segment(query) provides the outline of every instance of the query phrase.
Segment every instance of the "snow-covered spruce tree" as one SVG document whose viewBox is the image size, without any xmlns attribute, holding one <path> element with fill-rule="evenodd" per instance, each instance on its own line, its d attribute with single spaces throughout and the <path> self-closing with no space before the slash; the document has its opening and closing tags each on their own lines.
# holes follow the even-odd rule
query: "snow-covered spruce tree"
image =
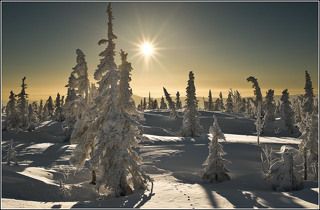
<svg viewBox="0 0 320 210">
<path fill-rule="evenodd" d="M 265 100 L 264 104 L 265 116 L 264 115 L 265 122 L 271 122 L 275 120 L 275 111 L 276 107 L 274 99 L 274 90 L 270 89 L 269 89 L 266 94 Z"/>
<path fill-rule="evenodd" d="M 303 112 L 306 113 L 311 113 L 313 112 L 314 100 L 314 96 L 312 84 L 311 78 L 308 72 L 309 71 L 305 71 L 305 88 L 304 86 L 305 91 L 303 103 Z"/>
<path fill-rule="evenodd" d="M 200 136 L 203 129 L 201 125 L 200 124 L 199 114 L 197 109 L 198 107 L 198 102 L 196 96 L 196 91 L 194 81 L 194 75 L 192 71 L 191 72 L 190 70 L 189 75 L 188 85 L 186 89 L 186 102 L 182 124 L 182 135 L 184 136 L 188 136 L 193 137 Z"/>
<path fill-rule="evenodd" d="M 242 113 L 246 113 L 246 106 L 247 102 L 246 98 L 242 98 L 242 101 L 240 106 L 240 110 L 238 110 Z"/>
<path fill-rule="evenodd" d="M 242 105 L 242 100 L 240 92 L 237 90 L 235 90 L 232 94 L 233 107 L 233 111 L 236 113 L 239 113 Z"/>
<path fill-rule="evenodd" d="M 61 100 L 60 95 L 58 92 L 55 100 L 55 108 L 54 117 L 56 121 L 61 122 L 64 120 L 63 111 L 61 104 Z"/>
<path fill-rule="evenodd" d="M 43 101 L 41 98 L 38 112 L 38 118 L 41 123 L 43 120 L 43 109 L 44 109 L 43 105 Z"/>
<path fill-rule="evenodd" d="M 280 106 L 281 117 L 285 124 L 285 125 L 290 133 L 293 133 L 294 129 L 294 113 L 291 106 L 291 102 L 289 100 L 289 94 L 288 89 L 284 89 L 286 90 L 282 91 L 282 95 L 280 101 L 281 99 L 281 108 Z"/>
<path fill-rule="evenodd" d="M 206 160 L 203 165 L 205 166 L 204 171 L 202 178 L 211 182 L 220 182 L 228 180 L 230 180 L 230 176 L 227 173 L 228 171 L 225 166 L 226 160 L 221 157 L 225 154 L 223 150 L 223 146 L 218 142 L 219 139 L 224 141 L 226 140 L 224 135 L 220 128 L 218 123 L 217 118 L 214 114 L 213 116 L 214 121 L 213 124 L 210 128 L 209 132 L 212 134 L 212 138 L 209 144 L 209 154 Z"/>
<path fill-rule="evenodd" d="M 176 96 L 176 109 L 181 109 L 182 107 L 182 103 L 180 99 L 180 95 L 179 91 L 177 91 Z"/>
<path fill-rule="evenodd" d="M 226 103 L 225 108 L 226 112 L 230 113 L 233 112 L 233 104 L 232 95 L 232 91 L 229 91 L 228 96 L 226 100 Z"/>
<path fill-rule="evenodd" d="M 149 91 L 148 102 L 147 109 L 152 110 L 153 108 L 153 98 L 152 100 L 151 95 Z"/>
<path fill-rule="evenodd" d="M 18 128 L 20 123 L 19 122 L 19 118 L 16 107 L 16 97 L 12 90 L 10 93 L 9 100 L 6 107 L 6 129 L 8 130 L 12 129 L 16 129 Z"/>
<path fill-rule="evenodd" d="M 11 163 L 11 161 L 13 161 L 15 165 L 19 165 L 18 164 L 16 156 L 17 152 L 15 150 L 13 139 L 10 140 L 10 145 L 8 146 L 7 155 L 7 165 L 10 165 Z"/>
<path fill-rule="evenodd" d="M 284 151 L 280 160 L 274 162 L 270 167 L 268 171 L 265 175 L 266 175 L 266 179 L 271 182 L 272 186 L 273 189 L 277 191 L 289 191 L 301 189 L 303 186 L 302 177 L 296 165 L 294 164 L 293 155 L 290 151 Z"/>
<path fill-rule="evenodd" d="M 76 66 L 72 68 L 73 70 L 70 75 L 68 83 L 66 87 L 70 87 L 70 88 L 75 90 L 77 95 L 79 95 L 87 101 L 89 100 L 89 87 L 90 85 L 87 70 L 88 72 L 87 64 L 85 60 L 85 55 L 80 49 L 76 49 L 77 58 L 76 59 Z"/>
<path fill-rule="evenodd" d="M 145 96 L 143 99 L 143 110 L 146 110 L 147 108 L 147 104 Z"/>
<path fill-rule="evenodd" d="M 158 102 L 156 98 L 153 102 L 153 109 L 158 110 L 159 108 Z"/>
<path fill-rule="evenodd" d="M 219 109 L 221 111 L 225 110 L 223 99 L 223 96 L 221 91 L 219 94 L 219 100 L 220 104 Z"/>
<path fill-rule="evenodd" d="M 303 110 L 302 108 L 303 96 L 298 96 L 298 98 L 293 99 L 293 103 L 292 105 L 295 117 L 294 115 L 294 118 L 295 124 L 297 125 L 303 120 L 304 116 Z"/>
<path fill-rule="evenodd" d="M 255 101 L 256 111 L 257 109 L 256 116 L 256 122 L 255 122 L 257 134 L 257 140 L 258 146 L 260 143 L 259 138 L 264 126 L 264 121 L 262 118 L 262 95 L 260 87 L 256 78 L 252 76 L 251 76 L 247 78 L 247 81 L 252 83 L 252 87 L 254 88 L 254 94 L 256 97 Z"/>
<path fill-rule="evenodd" d="M 209 111 L 213 111 L 214 107 L 213 102 L 211 90 L 209 90 L 208 101 L 208 109 Z"/>
<path fill-rule="evenodd" d="M 314 109 L 314 110 L 311 114 L 307 113 L 305 117 L 303 118 L 303 122 L 298 124 L 299 126 L 300 131 L 302 134 L 300 137 L 301 141 L 302 140 L 299 146 L 299 149 L 300 153 L 304 158 L 304 178 L 305 180 L 310 179 L 318 180 L 318 113 L 316 109 Z"/>
<path fill-rule="evenodd" d="M 133 149 L 137 145 L 137 141 L 141 138 L 141 134 L 140 127 L 138 122 L 139 116 L 133 103 L 131 89 L 129 85 L 130 78 L 131 64 L 126 61 L 127 54 L 121 52 L 122 62 L 120 67 L 121 71 L 118 71 L 114 60 L 115 50 L 115 44 L 113 40 L 117 37 L 113 34 L 112 25 L 112 18 L 111 4 L 109 3 L 107 11 L 109 20 L 108 25 L 108 47 L 99 55 L 102 57 L 95 73 L 95 79 L 99 80 L 99 94 L 95 100 L 95 106 L 91 109 L 96 112 L 96 116 L 87 131 L 82 136 L 82 140 L 75 149 L 71 161 L 75 165 L 79 167 L 83 165 L 86 158 L 91 156 L 89 162 L 93 170 L 97 172 L 97 183 L 98 188 L 103 187 L 107 188 L 117 196 L 129 195 L 132 191 L 128 178 L 131 176 L 134 189 L 146 189 L 147 181 L 150 178 L 144 174 L 139 165 L 139 157 Z"/>
<path fill-rule="evenodd" d="M 54 105 L 53 100 L 51 96 L 49 96 L 48 100 L 46 102 L 47 107 L 48 111 L 49 118 L 52 119 L 54 114 Z"/>
<path fill-rule="evenodd" d="M 19 119 L 19 127 L 22 129 L 27 129 L 29 125 L 28 114 L 28 104 L 27 97 L 28 99 L 28 94 L 26 94 L 26 90 L 27 86 L 25 82 L 26 78 L 25 76 L 22 80 L 21 88 L 21 92 L 17 95 L 18 99 L 17 100 L 17 111 Z"/>
<path fill-rule="evenodd" d="M 163 95 L 160 102 L 160 109 L 167 109 L 168 108 L 166 103 L 165 102 Z"/>
<path fill-rule="evenodd" d="M 175 104 L 172 99 L 170 95 L 167 91 L 166 88 L 163 87 L 163 90 L 167 101 L 170 109 L 171 110 L 170 114 L 170 118 L 174 119 L 178 117 L 177 116 Z"/>
<path fill-rule="evenodd" d="M 37 115 L 37 114 L 32 105 L 33 104 L 29 104 L 28 109 L 28 113 L 29 125 L 28 130 L 31 131 L 35 129 L 36 125 L 39 121 Z"/>
</svg>

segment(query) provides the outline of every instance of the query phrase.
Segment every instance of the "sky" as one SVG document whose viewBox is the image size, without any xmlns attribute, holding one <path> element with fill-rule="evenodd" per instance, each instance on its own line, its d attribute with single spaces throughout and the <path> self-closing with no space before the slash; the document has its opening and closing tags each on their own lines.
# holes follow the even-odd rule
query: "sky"
<svg viewBox="0 0 320 210">
<path fill-rule="evenodd" d="M 239 90 L 243 96 L 253 96 L 252 85 L 245 80 L 249 76 L 257 77 L 264 95 L 268 88 L 274 89 L 276 95 L 280 95 L 282 90 L 288 88 L 291 95 L 304 93 L 304 73 L 307 69 L 311 75 L 315 92 L 318 88 L 318 12 L 317 3 L 284 3 L 241 2 L 171 3 L 167 2 L 159 3 L 130 3 L 112 3 L 114 19 L 114 33 L 119 37 L 116 41 L 117 61 L 120 65 L 118 52 L 122 49 L 128 52 L 128 59 L 133 65 L 131 86 L 135 95 L 148 96 L 149 90 L 154 98 L 163 96 L 162 87 L 166 87 L 173 96 L 177 90 L 184 97 L 189 71 L 195 72 L 195 83 L 198 96 L 207 96 L 210 88 L 215 98 L 221 90 L 225 96 L 230 88 Z M 54 96 L 59 92 L 64 96 L 69 75 L 76 64 L 75 50 L 79 48 L 85 53 L 91 82 L 95 82 L 93 75 L 100 58 L 98 54 L 106 47 L 97 45 L 99 40 L 107 36 L 106 2 L 20 3 L 2 3 L 2 93 L 3 101 L 6 102 L 10 91 L 19 92 L 22 77 L 27 76 L 29 100 L 47 99 L 49 95 Z M 143 40 L 151 42 L 154 47 L 155 54 L 149 59 L 139 53 L 139 45 Z"/>
</svg>

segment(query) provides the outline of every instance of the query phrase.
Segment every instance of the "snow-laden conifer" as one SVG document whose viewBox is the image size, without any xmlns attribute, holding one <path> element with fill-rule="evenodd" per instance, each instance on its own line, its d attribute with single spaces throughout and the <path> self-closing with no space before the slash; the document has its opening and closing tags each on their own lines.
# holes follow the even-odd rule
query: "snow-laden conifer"
<svg viewBox="0 0 320 210">
<path fill-rule="evenodd" d="M 8 130 L 13 129 L 17 129 L 19 126 L 19 119 L 20 119 L 17 112 L 16 103 L 16 97 L 12 90 L 10 93 L 9 100 L 5 108 L 6 114 L 6 129 Z"/>
<path fill-rule="evenodd" d="M 263 130 L 264 125 L 264 121 L 262 118 L 262 103 L 263 103 L 262 99 L 262 95 L 260 87 L 258 81 L 255 77 L 251 76 L 247 78 L 247 81 L 252 83 L 252 87 L 254 88 L 254 94 L 256 97 L 255 102 L 254 100 L 257 112 L 256 110 L 256 122 L 255 122 L 257 134 L 257 141 L 258 145 L 260 143 L 259 139 L 260 135 Z"/>
<path fill-rule="evenodd" d="M 163 95 L 160 102 L 160 109 L 162 109 L 163 110 L 168 108 L 166 103 L 165 102 Z"/>
<path fill-rule="evenodd" d="M 176 103 L 175 101 L 176 105 L 176 109 L 181 109 L 182 107 L 182 103 L 180 99 L 180 95 L 179 91 L 177 91 L 176 96 Z"/>
<path fill-rule="evenodd" d="M 232 95 L 232 91 L 230 90 L 228 94 L 228 96 L 226 100 L 225 108 L 226 112 L 230 113 L 233 112 L 233 102 Z"/>
<path fill-rule="evenodd" d="M 166 88 L 163 87 L 164 94 L 168 103 L 169 107 L 171 111 L 170 114 L 170 118 L 171 118 L 175 119 L 177 116 L 175 104 L 170 95 L 167 91 Z"/>
<path fill-rule="evenodd" d="M 87 158 L 90 158 L 89 163 L 97 178 L 96 183 L 98 188 L 107 188 L 113 192 L 115 196 L 122 196 L 130 194 L 133 189 L 146 189 L 148 178 L 140 168 L 139 157 L 134 150 L 142 135 L 139 122 L 140 116 L 136 110 L 132 98 L 131 89 L 129 85 L 130 78 L 131 64 L 126 61 L 127 54 L 121 51 L 121 58 L 120 73 L 114 61 L 115 49 L 114 39 L 117 37 L 113 34 L 112 25 L 112 18 L 111 4 L 109 4 L 107 9 L 108 17 L 108 33 L 107 48 L 99 55 L 102 57 L 95 73 L 95 78 L 99 80 L 99 84 L 98 95 L 95 99 L 95 104 L 86 112 L 90 114 L 85 116 L 80 121 L 90 122 L 90 125 L 86 131 L 82 131 L 81 140 L 75 149 L 70 163 L 78 167 L 82 166 Z M 91 117 L 91 119 L 86 119 L 86 117 Z"/>
<path fill-rule="evenodd" d="M 28 94 L 26 94 L 26 90 L 27 86 L 25 82 L 26 78 L 27 77 L 23 77 L 21 87 L 21 92 L 16 96 L 18 97 L 17 102 L 17 111 L 19 119 L 19 127 L 22 129 L 26 129 L 29 127 L 28 112 L 28 102 L 27 97 L 28 99 Z"/>
<path fill-rule="evenodd" d="M 214 107 L 212 96 L 211 90 L 209 90 L 208 101 L 208 109 L 209 111 L 213 111 Z"/>
<path fill-rule="evenodd" d="M 228 180 L 230 180 L 230 176 L 227 174 L 228 170 L 225 166 L 226 160 L 221 157 L 225 154 L 223 150 L 223 146 L 217 141 L 220 140 L 226 140 L 224 135 L 219 126 L 217 118 L 214 114 L 213 116 L 214 121 L 213 124 L 210 128 L 209 132 L 210 132 L 212 136 L 211 140 L 209 144 L 209 154 L 206 160 L 203 165 L 205 166 L 204 170 L 203 179 L 207 180 L 211 182 L 220 182 Z"/>
<path fill-rule="evenodd" d="M 265 100 L 264 104 L 265 116 L 264 115 L 265 122 L 271 122 L 275 120 L 275 113 L 276 105 L 274 99 L 274 90 L 270 89 L 269 89 L 266 94 Z"/>
<path fill-rule="evenodd" d="M 200 136 L 202 131 L 202 127 L 200 124 L 199 114 L 197 109 L 198 107 L 198 102 L 196 96 L 196 91 L 194 81 L 194 75 L 192 71 L 191 72 L 190 70 L 189 75 L 188 85 L 186 89 L 186 101 L 182 125 L 182 135 L 184 136 L 188 136 L 193 137 Z"/>
<path fill-rule="evenodd" d="M 293 133 L 294 129 L 294 113 L 292 108 L 291 103 L 289 100 L 289 94 L 288 89 L 284 89 L 286 90 L 283 90 L 282 95 L 280 101 L 281 99 L 281 108 L 280 106 L 281 117 L 284 122 L 285 125 L 290 133 Z"/>
<path fill-rule="evenodd" d="M 303 112 L 306 113 L 310 113 L 310 115 L 313 111 L 314 101 L 314 96 L 312 84 L 311 78 L 309 73 L 307 72 L 309 71 L 305 71 L 305 88 L 304 86 L 305 91 L 303 103 Z"/>
</svg>

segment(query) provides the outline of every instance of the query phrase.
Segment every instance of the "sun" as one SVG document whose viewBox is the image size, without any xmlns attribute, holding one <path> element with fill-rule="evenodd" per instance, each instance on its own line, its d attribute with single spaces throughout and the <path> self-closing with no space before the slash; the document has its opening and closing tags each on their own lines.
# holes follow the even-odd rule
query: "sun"
<svg viewBox="0 0 320 210">
<path fill-rule="evenodd" d="M 153 55 L 154 51 L 154 46 L 149 42 L 143 42 L 140 47 L 140 50 L 142 54 L 146 57 L 149 57 Z"/>
</svg>

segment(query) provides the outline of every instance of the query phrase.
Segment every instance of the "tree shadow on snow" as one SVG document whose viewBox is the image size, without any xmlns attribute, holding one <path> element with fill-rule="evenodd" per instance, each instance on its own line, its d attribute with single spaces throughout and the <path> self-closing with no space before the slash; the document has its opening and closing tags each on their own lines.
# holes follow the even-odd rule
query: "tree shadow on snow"
<svg viewBox="0 0 320 210">
<path fill-rule="evenodd" d="M 71 207 L 72 208 L 140 208 L 146 203 L 150 200 L 155 193 L 153 193 L 153 187 L 152 185 L 151 191 L 146 195 L 144 191 L 138 191 L 133 194 L 127 196 L 119 197 L 111 197 L 103 200 L 89 201 L 82 201 L 78 202 Z"/>
</svg>

